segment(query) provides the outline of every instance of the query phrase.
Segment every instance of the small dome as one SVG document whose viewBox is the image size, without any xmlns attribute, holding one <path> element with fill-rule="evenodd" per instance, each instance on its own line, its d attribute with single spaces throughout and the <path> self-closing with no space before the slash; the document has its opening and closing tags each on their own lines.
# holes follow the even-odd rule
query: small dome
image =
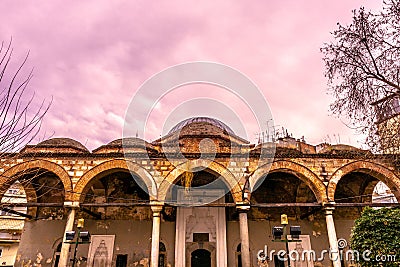
<svg viewBox="0 0 400 267">
<path fill-rule="evenodd" d="M 339 144 L 335 145 L 331 145 L 324 148 L 319 151 L 318 153 L 323 154 L 332 154 L 349 156 L 354 155 L 352 156 L 367 155 L 372 155 L 372 153 L 368 150 L 363 150 L 363 149 L 352 146 L 350 145 Z"/>
<path fill-rule="evenodd" d="M 335 145 L 331 145 L 326 147 L 319 152 L 322 153 L 328 153 L 334 151 L 351 151 L 358 152 L 363 151 L 362 149 L 354 147 L 354 146 L 342 144 L 337 144 Z"/>
<path fill-rule="evenodd" d="M 77 149 L 85 152 L 89 152 L 89 150 L 79 142 L 70 138 L 52 138 L 41 142 L 36 145 L 36 147 L 40 148 L 41 147 L 69 147 Z"/>
<path fill-rule="evenodd" d="M 93 150 L 92 152 L 95 153 L 101 154 L 101 153 L 105 154 L 112 153 L 140 153 L 148 151 L 155 151 L 155 148 L 150 144 L 144 140 L 140 138 L 136 137 L 124 137 L 126 138 L 122 138 L 114 140 Z"/>
<path fill-rule="evenodd" d="M 122 147 L 123 145 L 128 146 L 147 145 L 148 143 L 144 140 L 140 138 L 134 137 L 126 137 L 128 138 L 121 139 L 117 139 L 110 142 L 105 146 L 109 146 Z"/>
<path fill-rule="evenodd" d="M 190 124 L 195 123 L 199 123 L 203 122 L 204 123 L 208 123 L 228 132 L 231 135 L 235 135 L 232 129 L 224 123 L 219 120 L 213 118 L 205 117 L 193 117 L 182 121 L 175 126 L 170 130 L 168 134 L 170 134 L 181 131 L 184 127 Z"/>
</svg>

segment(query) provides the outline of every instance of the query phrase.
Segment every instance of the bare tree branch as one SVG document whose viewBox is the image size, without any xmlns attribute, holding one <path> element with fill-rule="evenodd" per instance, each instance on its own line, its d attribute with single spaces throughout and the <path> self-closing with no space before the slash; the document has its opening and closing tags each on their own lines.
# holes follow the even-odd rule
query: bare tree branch
<svg viewBox="0 0 400 267">
<path fill-rule="evenodd" d="M 32 141 L 38 134 L 41 128 L 41 123 L 51 104 L 52 100 L 48 101 L 44 100 L 38 103 L 35 100 L 35 94 L 28 95 L 28 86 L 33 76 L 33 69 L 25 72 L 25 66 L 29 56 L 29 51 L 19 65 L 15 68 L 12 63 L 13 52 L 12 39 L 6 44 L 1 41 L 0 52 L 0 156 L 2 160 L 2 165 L 13 160 L 19 150 Z M 47 174 L 40 170 L 25 170 L 12 177 L 8 177 L 0 176 L 0 196 L 2 196 L 9 187 L 17 180 L 17 187 L 22 186 L 26 192 L 27 198 L 31 198 L 31 194 L 36 200 L 50 193 L 51 188 L 44 187 L 46 184 L 39 184 L 39 178 Z M 1 205 L 5 205 L 4 201 L 14 199 L 9 197 L 4 197 Z M 54 186 L 58 187 L 59 183 Z"/>
<path fill-rule="evenodd" d="M 392 124 L 396 121 L 391 119 L 390 130 L 379 126 L 383 117 L 389 114 L 400 113 L 400 108 L 394 110 L 394 98 L 400 98 L 400 0 L 385 0 L 382 12 L 375 14 L 367 11 L 362 7 L 357 10 L 353 10 L 353 20 L 351 24 L 347 25 L 338 24 L 338 28 L 332 33 L 334 40 L 329 43 L 325 43 L 321 49 L 325 66 L 325 75 L 328 79 L 329 90 L 335 99 L 330 108 L 334 114 L 345 116 L 349 119 L 351 124 L 361 132 L 368 135 L 366 142 L 374 152 L 388 152 L 387 147 L 396 148 L 400 153 L 400 139 L 398 130 L 393 132 L 393 128 L 400 129 L 400 127 Z M 397 137 L 397 141 L 392 139 Z"/>
</svg>

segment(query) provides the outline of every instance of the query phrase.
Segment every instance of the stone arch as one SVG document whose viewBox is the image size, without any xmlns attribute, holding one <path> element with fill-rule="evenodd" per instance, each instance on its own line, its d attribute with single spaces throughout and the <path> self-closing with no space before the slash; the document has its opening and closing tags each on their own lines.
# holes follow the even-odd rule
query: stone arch
<svg viewBox="0 0 400 267">
<path fill-rule="evenodd" d="M 65 201 L 72 200 L 72 182 L 68 174 L 64 168 L 57 164 L 53 162 L 45 160 L 39 159 L 35 159 L 37 160 L 32 160 L 20 163 L 11 167 L 4 172 L 1 176 L 0 185 L 0 199 L 9 186 L 11 186 L 14 182 L 18 180 L 18 175 L 32 169 L 43 169 L 49 171 L 53 173 L 60 179 L 63 184 L 64 189 L 65 193 Z M 28 192 L 26 192 L 27 196 L 28 198 Z"/>
<path fill-rule="evenodd" d="M 311 189 L 319 203 L 327 202 L 326 187 L 317 175 L 309 169 L 304 166 L 294 162 L 285 160 L 278 160 L 280 161 L 275 161 L 271 164 L 265 164 L 256 169 L 250 178 L 250 183 L 251 191 L 253 191 L 254 186 L 266 175 L 271 172 L 275 172 L 279 171 L 291 173 L 297 177 L 307 185 Z"/>
<path fill-rule="evenodd" d="M 356 171 L 368 174 L 372 176 L 386 184 L 392 191 L 399 202 L 400 200 L 400 178 L 392 171 L 384 166 L 379 164 L 366 161 L 354 161 L 338 169 L 333 173 L 329 182 L 327 192 L 329 201 L 334 201 L 334 198 L 338 182 L 340 181 L 342 177 L 349 173 Z"/>
<path fill-rule="evenodd" d="M 223 177 L 224 181 L 229 188 L 232 195 L 235 203 L 242 201 L 241 188 L 238 179 L 224 166 L 214 161 L 203 159 L 190 160 L 190 166 L 191 170 L 195 170 L 197 168 L 206 168 L 210 170 L 215 172 L 222 177 Z M 164 180 L 160 184 L 158 192 L 158 201 L 165 201 L 166 196 L 169 189 L 177 180 L 179 176 L 185 172 L 185 167 L 186 162 L 180 164 L 174 169 L 168 173 Z"/>
<path fill-rule="evenodd" d="M 74 188 L 74 194 L 73 199 L 80 202 L 84 200 L 82 198 L 84 190 L 91 180 L 95 178 L 99 174 L 103 172 L 115 169 L 123 169 L 128 170 L 133 173 L 141 179 L 146 185 L 149 196 L 154 198 L 157 197 L 157 186 L 153 178 L 148 171 L 138 164 L 124 159 L 116 159 L 103 162 L 88 171 L 81 177 L 77 183 Z"/>
</svg>

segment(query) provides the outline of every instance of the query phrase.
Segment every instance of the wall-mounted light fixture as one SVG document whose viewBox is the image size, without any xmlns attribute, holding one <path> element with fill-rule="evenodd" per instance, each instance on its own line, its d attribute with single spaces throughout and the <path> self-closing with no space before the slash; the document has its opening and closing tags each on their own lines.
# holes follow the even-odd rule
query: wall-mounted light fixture
<svg viewBox="0 0 400 267">
<path fill-rule="evenodd" d="M 65 243 L 75 244 L 73 259 L 71 259 L 72 263 L 72 267 L 74 267 L 77 261 L 76 255 L 77 253 L 77 249 L 79 244 L 86 244 L 90 243 L 90 235 L 89 231 L 81 231 L 81 230 L 84 226 L 84 219 L 83 218 L 79 219 L 78 218 L 77 227 L 78 231 L 77 232 L 77 237 L 75 238 L 76 231 L 66 231 L 65 234 Z"/>
<path fill-rule="evenodd" d="M 275 226 L 272 228 L 273 238 L 275 239 L 279 239 L 279 240 L 281 239 L 284 232 L 284 227 L 282 226 Z"/>
<path fill-rule="evenodd" d="M 301 227 L 299 226 L 290 226 L 290 231 L 291 239 L 288 239 L 287 230 L 287 225 L 289 224 L 288 220 L 288 216 L 285 214 L 281 214 L 281 225 L 283 226 L 275 226 L 272 228 L 273 240 L 273 241 L 280 242 L 284 242 L 286 246 L 286 252 L 288 256 L 289 254 L 289 248 L 288 243 L 291 242 L 301 242 L 301 240 L 299 240 L 301 233 Z M 290 260 L 288 260 L 288 267 L 292 266 L 291 265 Z M 281 237 L 284 236 L 284 238 Z"/>
<path fill-rule="evenodd" d="M 301 227 L 299 226 L 290 226 L 290 235 L 291 235 L 293 239 L 299 239 L 299 237 L 301 234 Z"/>
</svg>

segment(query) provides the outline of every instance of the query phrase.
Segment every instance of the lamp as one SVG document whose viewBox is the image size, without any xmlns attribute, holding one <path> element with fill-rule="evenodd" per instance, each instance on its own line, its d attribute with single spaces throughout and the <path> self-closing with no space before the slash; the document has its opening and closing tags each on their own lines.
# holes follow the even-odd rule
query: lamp
<svg viewBox="0 0 400 267">
<path fill-rule="evenodd" d="M 301 234 L 301 227 L 299 226 L 290 226 L 290 235 L 291 235 L 293 239 L 299 239 L 299 235 Z"/>
<path fill-rule="evenodd" d="M 77 236 L 76 240 L 75 237 L 76 232 L 74 231 L 66 231 L 65 234 L 65 239 L 64 243 L 68 243 L 71 244 L 75 243 L 75 247 L 73 257 L 71 260 L 72 262 L 72 267 L 75 267 L 75 265 L 77 261 L 77 257 L 76 256 L 79 243 L 80 244 L 85 244 L 90 243 L 90 235 L 89 231 L 81 231 L 81 230 L 84 226 L 84 219 L 83 218 L 79 219 L 78 218 L 77 227 Z"/>
<path fill-rule="evenodd" d="M 81 231 L 79 234 L 79 238 L 80 238 L 82 242 L 89 242 L 90 240 L 90 233 L 87 231 Z"/>
<path fill-rule="evenodd" d="M 281 239 L 282 236 L 284 231 L 284 227 L 282 226 L 274 226 L 272 229 L 272 231 L 274 239 Z"/>
<path fill-rule="evenodd" d="M 75 231 L 66 231 L 65 236 L 65 240 L 70 241 L 74 239 L 75 235 Z"/>
<path fill-rule="evenodd" d="M 301 233 L 301 229 L 300 226 L 290 226 L 290 231 L 291 239 L 288 238 L 287 230 L 288 222 L 288 216 L 285 214 L 281 214 L 281 225 L 283 226 L 275 226 L 272 228 L 272 232 L 274 240 L 272 241 L 280 242 L 284 242 L 286 246 L 286 252 L 288 256 L 290 254 L 289 249 L 289 242 L 302 242 L 299 238 Z M 288 262 L 287 267 L 291 267 L 291 263 L 289 259 Z M 284 239 L 282 239 L 282 236 L 284 236 Z"/>
</svg>

